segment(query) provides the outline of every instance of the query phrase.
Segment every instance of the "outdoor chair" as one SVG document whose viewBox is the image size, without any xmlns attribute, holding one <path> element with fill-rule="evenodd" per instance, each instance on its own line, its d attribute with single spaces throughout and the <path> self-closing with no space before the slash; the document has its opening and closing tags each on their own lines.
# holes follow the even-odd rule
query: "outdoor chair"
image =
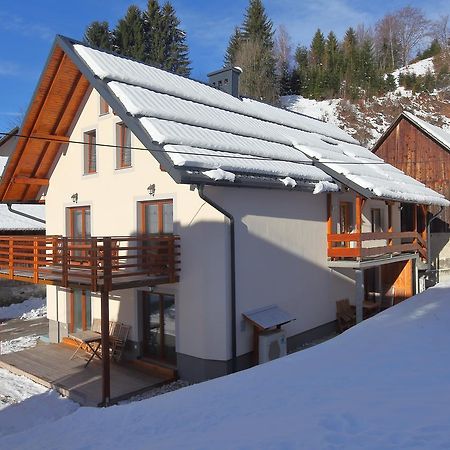
<svg viewBox="0 0 450 450">
<path fill-rule="evenodd" d="M 350 304 L 348 299 L 344 299 L 336 302 L 336 315 L 337 325 L 339 332 L 343 332 L 356 324 L 356 316 L 355 307 Z"/>
</svg>

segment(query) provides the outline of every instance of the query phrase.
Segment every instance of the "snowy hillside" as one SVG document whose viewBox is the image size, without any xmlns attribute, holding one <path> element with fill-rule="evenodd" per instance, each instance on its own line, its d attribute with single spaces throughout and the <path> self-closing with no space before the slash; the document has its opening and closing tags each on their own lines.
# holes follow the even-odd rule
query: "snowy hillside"
<svg viewBox="0 0 450 450">
<path fill-rule="evenodd" d="M 312 348 L 237 374 L 182 389 L 159 397 L 105 409 L 81 408 L 55 421 L 48 420 L 40 426 L 7 436 L 0 440 L 0 449 L 60 449 L 63 436 L 65 449 L 102 449 L 145 448 L 173 450 L 180 449 L 277 449 L 423 449 L 450 448 L 450 416 L 447 412 L 450 401 L 450 360 L 447 355 L 450 342 L 450 285 L 439 285 L 366 321 L 334 339 Z M 22 408 L 20 404 L 3 410 L 3 419 L 8 420 L 9 408 L 17 417 Z M 30 401 L 24 407 L 33 407 L 39 415 L 39 403 Z"/>
<path fill-rule="evenodd" d="M 361 100 L 355 104 L 343 99 L 337 99 L 318 101 L 307 99 L 300 96 L 288 96 L 282 97 L 282 105 L 291 110 L 331 122 L 341 127 L 363 144 L 369 147 L 373 146 L 388 127 L 403 110 L 410 111 L 415 115 L 433 124 L 450 130 L 450 87 L 429 93 L 416 93 L 399 86 L 396 90 L 381 97 L 375 97 L 368 101 Z M 408 74 L 424 75 L 428 72 L 434 73 L 433 58 L 429 58 L 396 70 L 393 74 L 398 83 L 399 74 Z"/>
</svg>

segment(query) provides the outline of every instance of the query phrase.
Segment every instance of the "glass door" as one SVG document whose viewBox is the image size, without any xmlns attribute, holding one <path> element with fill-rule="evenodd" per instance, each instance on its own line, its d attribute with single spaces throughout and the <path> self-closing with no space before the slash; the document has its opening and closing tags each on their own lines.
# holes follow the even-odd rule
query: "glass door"
<svg viewBox="0 0 450 450">
<path fill-rule="evenodd" d="M 168 362 L 172 364 L 176 364 L 175 334 L 175 299 L 173 295 L 149 293 L 145 292 L 143 296 L 143 352 L 144 356 L 158 359 Z"/>
<path fill-rule="evenodd" d="M 91 317 L 91 296 L 89 291 L 76 289 L 71 291 L 69 296 L 70 308 L 70 316 L 69 331 L 73 333 L 74 332 L 82 331 L 90 329 L 92 320 Z"/>
<path fill-rule="evenodd" d="M 75 247 L 70 252 L 71 257 L 73 257 L 75 262 L 82 264 L 86 260 L 88 259 L 90 242 L 88 241 L 91 236 L 91 221 L 90 206 L 84 206 L 82 207 L 77 207 L 69 208 L 69 237 L 75 239 L 75 240 L 70 243 L 70 246 Z"/>
</svg>

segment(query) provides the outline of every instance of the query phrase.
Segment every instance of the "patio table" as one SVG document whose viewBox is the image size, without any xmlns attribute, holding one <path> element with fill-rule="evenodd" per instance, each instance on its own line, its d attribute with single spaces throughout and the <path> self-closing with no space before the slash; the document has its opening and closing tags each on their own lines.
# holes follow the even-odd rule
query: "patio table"
<svg viewBox="0 0 450 450">
<path fill-rule="evenodd" d="M 83 345 L 87 345 L 92 352 L 91 357 L 86 361 L 85 369 L 96 355 L 101 360 L 101 356 L 98 352 L 100 346 L 101 338 L 101 334 L 97 332 L 89 330 L 85 330 L 69 334 L 69 337 L 79 343 L 77 348 L 70 358 L 71 361 Z"/>
</svg>

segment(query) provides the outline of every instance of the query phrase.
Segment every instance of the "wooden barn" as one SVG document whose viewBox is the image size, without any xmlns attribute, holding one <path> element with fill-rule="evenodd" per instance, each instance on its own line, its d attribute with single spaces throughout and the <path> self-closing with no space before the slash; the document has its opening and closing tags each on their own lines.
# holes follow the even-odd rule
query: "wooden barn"
<svg viewBox="0 0 450 450">
<path fill-rule="evenodd" d="M 392 124 L 381 137 L 375 145 L 372 151 L 383 159 L 412 177 L 423 183 L 428 187 L 444 195 L 447 199 L 450 198 L 450 134 L 442 129 L 423 120 L 408 112 L 403 112 Z M 414 228 L 414 222 L 419 222 L 419 226 L 428 225 L 431 236 L 431 252 L 432 272 L 428 277 L 433 280 L 450 279 L 450 208 L 430 207 L 428 211 L 420 211 L 417 215 L 406 203 L 402 209 L 402 223 L 403 231 Z"/>
</svg>

